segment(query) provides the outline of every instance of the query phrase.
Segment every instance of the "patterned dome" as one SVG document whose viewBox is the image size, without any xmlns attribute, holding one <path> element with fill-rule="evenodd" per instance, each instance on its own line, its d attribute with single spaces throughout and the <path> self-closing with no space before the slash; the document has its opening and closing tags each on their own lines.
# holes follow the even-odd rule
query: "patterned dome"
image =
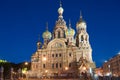
<svg viewBox="0 0 120 80">
<path fill-rule="evenodd" d="M 70 27 L 69 27 L 65 34 L 67 35 L 71 35 L 74 36 L 75 34 L 75 30 Z"/>
<path fill-rule="evenodd" d="M 81 29 L 82 28 L 86 29 L 86 23 L 82 18 L 82 16 L 81 16 L 79 21 L 78 21 L 76 25 L 77 27 L 77 29 Z"/>
<path fill-rule="evenodd" d="M 51 31 L 50 33 L 47 29 L 43 34 L 42 36 L 45 40 L 45 38 L 50 39 L 51 39 L 52 36 Z"/>
</svg>

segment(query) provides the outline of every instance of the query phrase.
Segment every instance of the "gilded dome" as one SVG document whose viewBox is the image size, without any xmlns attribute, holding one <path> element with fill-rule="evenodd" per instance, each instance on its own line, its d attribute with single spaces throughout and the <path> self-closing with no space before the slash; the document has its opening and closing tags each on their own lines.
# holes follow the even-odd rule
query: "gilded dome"
<svg viewBox="0 0 120 80">
<path fill-rule="evenodd" d="M 80 20 L 77 22 L 76 27 L 77 25 L 77 29 L 83 28 L 86 29 L 86 23 L 81 17 Z"/>
<path fill-rule="evenodd" d="M 64 9 L 61 7 L 58 9 L 58 13 L 60 14 L 63 14 Z"/>
<path fill-rule="evenodd" d="M 74 36 L 75 34 L 75 30 L 70 27 L 69 27 L 66 32 L 65 34 L 68 35 L 70 35 Z"/>
<path fill-rule="evenodd" d="M 52 36 L 51 31 L 50 33 L 47 29 L 43 34 L 42 37 L 44 38 L 51 39 Z"/>
</svg>

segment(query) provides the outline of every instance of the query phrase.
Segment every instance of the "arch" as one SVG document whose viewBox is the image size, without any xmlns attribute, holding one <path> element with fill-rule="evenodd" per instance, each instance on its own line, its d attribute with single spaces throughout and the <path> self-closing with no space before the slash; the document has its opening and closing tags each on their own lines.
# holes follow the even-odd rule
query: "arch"
<svg viewBox="0 0 120 80">
<path fill-rule="evenodd" d="M 84 41 L 84 38 L 82 34 L 81 37 L 81 41 Z"/>
<path fill-rule="evenodd" d="M 58 47 L 65 48 L 66 48 L 66 46 L 65 41 L 61 39 L 56 38 L 54 39 L 48 43 L 48 44 L 47 48 L 49 49 L 57 47 L 58 49 Z"/>
<path fill-rule="evenodd" d="M 64 37 L 64 31 L 60 28 L 58 28 L 55 32 L 56 38 L 60 38 Z"/>
</svg>

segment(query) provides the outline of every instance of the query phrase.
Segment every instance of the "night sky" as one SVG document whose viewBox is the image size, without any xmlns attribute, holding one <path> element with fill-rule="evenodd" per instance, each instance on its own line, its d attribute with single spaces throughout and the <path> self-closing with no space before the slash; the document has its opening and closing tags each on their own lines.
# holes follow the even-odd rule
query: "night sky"
<svg viewBox="0 0 120 80">
<path fill-rule="evenodd" d="M 40 33 L 40 38 L 41 42 L 43 41 L 42 37 L 42 33 L 45 31 L 46 27 L 46 22 L 48 22 L 49 31 L 51 31 L 52 32 L 55 25 L 55 23 L 58 18 L 58 14 L 57 10 L 58 10 L 60 1 L 58 0 L 0 0 L 0 59 L 4 59 L 8 61 L 17 63 L 25 61 L 30 61 L 31 57 L 31 56 L 36 50 L 36 43 L 38 40 L 38 36 Z M 64 11 L 63 15 L 66 22 L 68 26 L 68 22 L 70 18 L 71 19 L 71 23 L 73 28 L 76 29 L 76 24 L 79 19 L 80 15 L 80 10 L 82 11 L 83 19 L 86 21 L 87 25 L 87 31 L 89 35 L 90 39 L 91 46 L 93 50 L 93 59 L 96 63 L 97 66 L 101 66 L 104 61 L 107 60 L 117 54 L 120 50 L 120 0 L 62 0 L 62 5 L 64 9 Z"/>
</svg>

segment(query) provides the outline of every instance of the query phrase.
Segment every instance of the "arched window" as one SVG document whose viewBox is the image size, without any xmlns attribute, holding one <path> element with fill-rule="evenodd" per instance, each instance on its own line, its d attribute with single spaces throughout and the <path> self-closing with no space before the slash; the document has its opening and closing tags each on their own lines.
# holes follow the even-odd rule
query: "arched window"
<svg viewBox="0 0 120 80">
<path fill-rule="evenodd" d="M 45 68 L 45 64 L 43 64 L 43 68 Z"/>
<path fill-rule="evenodd" d="M 69 63 L 69 67 L 71 67 L 71 63 Z"/>
<path fill-rule="evenodd" d="M 52 65 L 52 68 L 54 68 L 54 62 Z"/>
<path fill-rule="evenodd" d="M 71 57 L 71 53 L 69 53 L 70 58 Z"/>
<path fill-rule="evenodd" d="M 59 66 L 60 66 L 61 69 L 62 66 L 61 62 Z"/>
<path fill-rule="evenodd" d="M 87 41 L 87 34 L 85 40 Z"/>
<path fill-rule="evenodd" d="M 58 63 L 56 63 L 56 68 L 58 68 Z"/>
<path fill-rule="evenodd" d="M 58 31 L 58 38 L 60 38 L 60 31 Z"/>
<path fill-rule="evenodd" d="M 81 41 L 85 40 L 84 39 L 83 35 L 81 35 Z"/>
</svg>

